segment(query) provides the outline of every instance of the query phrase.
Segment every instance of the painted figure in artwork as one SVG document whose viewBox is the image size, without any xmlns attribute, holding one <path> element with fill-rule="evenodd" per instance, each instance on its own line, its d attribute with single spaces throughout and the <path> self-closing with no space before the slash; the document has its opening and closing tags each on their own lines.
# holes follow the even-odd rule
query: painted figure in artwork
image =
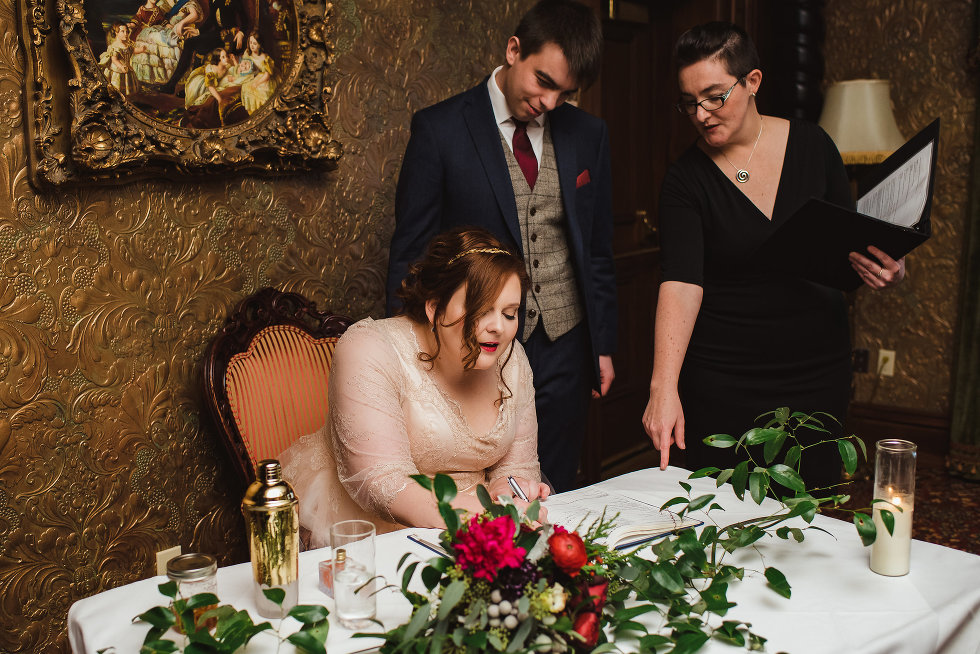
<svg viewBox="0 0 980 654">
<path fill-rule="evenodd" d="M 204 19 L 204 9 L 198 0 L 178 0 L 174 3 L 169 0 L 147 0 L 133 18 L 133 22 L 139 26 L 139 31 L 134 30 L 134 41 L 144 46 L 143 53 L 133 56 L 133 66 L 137 78 L 142 82 L 152 84 L 164 84 L 169 80 L 176 68 L 184 47 L 184 40 L 198 34 L 198 26 Z"/>
<path fill-rule="evenodd" d="M 239 74 L 245 73 L 246 77 L 242 81 L 242 102 L 247 112 L 252 114 L 268 101 L 274 93 L 277 86 L 274 77 L 274 62 L 272 57 L 264 51 L 257 35 L 253 33 L 248 38 L 246 51 L 242 58 L 239 68 Z"/>
<path fill-rule="evenodd" d="M 109 84 L 117 89 L 125 96 L 138 91 L 140 86 L 131 66 L 131 60 L 135 52 L 143 52 L 143 46 L 131 43 L 129 39 L 129 25 L 122 23 L 114 23 L 109 30 L 109 42 L 106 51 L 102 53 L 99 63 L 104 67 L 104 74 Z"/>
</svg>

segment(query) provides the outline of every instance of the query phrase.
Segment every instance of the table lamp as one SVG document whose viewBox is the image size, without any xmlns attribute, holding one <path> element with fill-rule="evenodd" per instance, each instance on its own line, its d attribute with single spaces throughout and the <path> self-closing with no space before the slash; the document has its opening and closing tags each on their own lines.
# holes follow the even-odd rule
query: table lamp
<svg viewBox="0 0 980 654">
<path fill-rule="evenodd" d="M 888 80 L 868 79 L 857 79 L 834 83 L 827 91 L 819 124 L 833 139 L 845 164 L 879 164 L 906 141 L 898 128 L 891 107 Z"/>
</svg>

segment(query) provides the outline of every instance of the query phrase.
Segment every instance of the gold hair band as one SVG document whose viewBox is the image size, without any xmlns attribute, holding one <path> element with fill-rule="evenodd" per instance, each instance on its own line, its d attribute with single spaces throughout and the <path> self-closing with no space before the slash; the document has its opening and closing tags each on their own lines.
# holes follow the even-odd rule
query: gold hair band
<svg viewBox="0 0 980 654">
<path fill-rule="evenodd" d="M 487 248 L 474 248 L 463 251 L 455 255 L 448 261 L 447 265 L 451 265 L 460 258 L 469 254 L 475 253 L 496 254 L 511 254 L 509 251 L 498 248 L 491 247 Z"/>
</svg>

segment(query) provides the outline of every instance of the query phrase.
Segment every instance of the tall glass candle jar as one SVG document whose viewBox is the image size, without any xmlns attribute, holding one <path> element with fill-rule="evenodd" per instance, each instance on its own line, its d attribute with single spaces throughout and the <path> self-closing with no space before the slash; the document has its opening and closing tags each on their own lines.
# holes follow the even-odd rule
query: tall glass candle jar
<svg viewBox="0 0 980 654">
<path fill-rule="evenodd" d="M 195 595 L 203 593 L 209 593 L 217 595 L 217 586 L 216 575 L 217 565 L 215 557 L 208 554 L 194 553 L 189 553 L 173 557 L 167 564 L 167 577 L 178 584 L 178 598 L 186 600 Z M 195 628 L 204 627 L 210 629 L 216 625 L 216 618 L 210 618 L 202 624 L 198 624 L 200 616 L 206 611 L 217 607 L 216 603 L 193 610 Z M 184 631 L 178 615 L 177 622 L 174 627 L 180 634 Z"/>
<path fill-rule="evenodd" d="M 256 480 L 249 487 L 242 502 L 242 508 L 248 529 L 248 539 L 254 579 L 254 596 L 258 613 L 264 618 L 283 618 L 298 601 L 298 574 L 299 528 L 298 501 L 292 487 L 282 479 L 280 462 L 274 460 L 263 460 L 257 465 Z M 266 597 L 262 591 L 273 588 L 279 588 L 285 591 L 285 599 L 280 607 Z"/>
<path fill-rule="evenodd" d="M 872 504 L 873 518 L 877 533 L 871 551 L 870 567 L 872 571 L 885 576 L 901 576 L 909 573 L 912 523 L 914 504 L 916 443 L 898 439 L 886 439 L 876 442 L 874 500 L 882 500 Z M 893 530 L 890 534 L 881 515 L 883 511 L 893 516 Z"/>
</svg>

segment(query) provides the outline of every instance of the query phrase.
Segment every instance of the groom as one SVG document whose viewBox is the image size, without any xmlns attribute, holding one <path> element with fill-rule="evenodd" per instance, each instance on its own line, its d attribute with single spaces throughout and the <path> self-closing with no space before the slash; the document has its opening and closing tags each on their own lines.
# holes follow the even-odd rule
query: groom
<svg viewBox="0 0 980 654">
<path fill-rule="evenodd" d="M 396 192 L 396 225 L 390 250 L 387 290 L 389 315 L 399 308 L 396 294 L 410 263 L 421 256 L 433 235 L 457 225 L 477 225 L 521 249 L 531 281 L 521 315 L 520 335 L 533 370 L 538 424 L 538 450 L 542 469 L 557 491 L 573 489 L 585 433 L 590 396 L 604 395 L 615 377 L 611 356 L 615 349 L 617 324 L 616 294 L 611 242 L 610 171 L 608 135 L 604 122 L 565 102 L 598 76 L 602 46 L 601 22 L 589 8 L 571 0 L 541 0 L 525 15 L 506 45 L 505 62 L 476 87 L 415 114 Z"/>
</svg>

